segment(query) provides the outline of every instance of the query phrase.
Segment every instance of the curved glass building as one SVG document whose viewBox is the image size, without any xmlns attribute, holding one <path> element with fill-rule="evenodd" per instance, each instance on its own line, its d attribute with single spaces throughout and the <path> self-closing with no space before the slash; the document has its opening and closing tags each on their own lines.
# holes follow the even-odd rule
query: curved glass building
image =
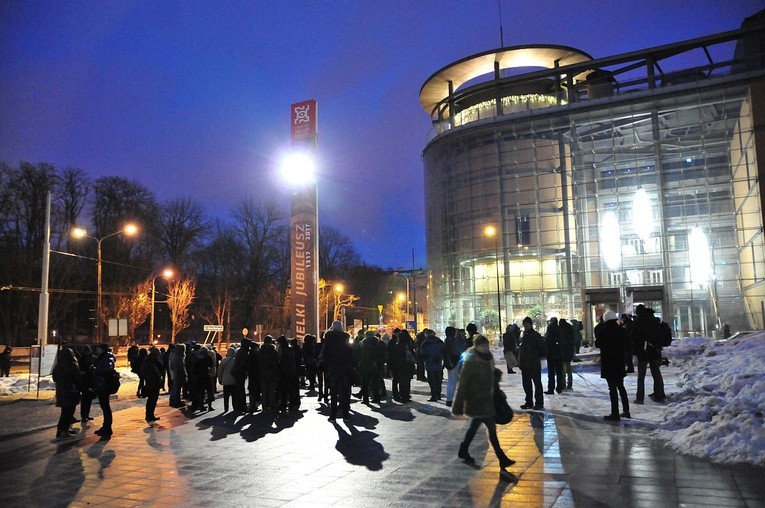
<svg viewBox="0 0 765 508">
<path fill-rule="evenodd" d="M 725 324 L 734 331 L 762 327 L 765 310 L 765 257 L 761 185 L 765 162 L 765 27 L 761 14 L 745 21 L 740 30 L 596 60 L 575 48 L 545 45 L 503 48 L 473 55 L 440 69 L 425 82 L 420 93 L 420 103 L 434 124 L 423 154 L 426 196 L 430 329 L 476 322 L 490 334 L 530 314 L 540 326 L 552 315 L 584 321 L 586 336 L 606 309 L 630 313 L 640 302 L 651 307 L 680 334 L 721 335 Z"/>
</svg>

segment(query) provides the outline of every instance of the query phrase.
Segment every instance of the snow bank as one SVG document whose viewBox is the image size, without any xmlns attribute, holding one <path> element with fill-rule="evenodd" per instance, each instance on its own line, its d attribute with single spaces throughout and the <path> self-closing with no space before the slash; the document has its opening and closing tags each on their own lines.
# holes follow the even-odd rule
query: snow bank
<svg viewBox="0 0 765 508">
<path fill-rule="evenodd" d="M 38 377 L 35 375 L 30 376 L 26 375 L 18 376 L 0 377 L 0 396 L 7 396 L 37 391 Z M 138 382 L 138 376 L 126 368 L 124 369 L 119 368 L 116 370 L 120 373 L 121 383 Z M 55 384 L 50 376 L 44 376 L 39 378 L 39 387 L 40 391 L 55 391 Z"/>
<path fill-rule="evenodd" d="M 710 459 L 716 462 L 765 464 L 765 333 L 759 332 L 726 341 L 716 341 L 700 338 L 681 339 L 665 350 L 665 354 L 673 364 L 680 365 L 681 371 L 677 384 L 679 391 L 670 395 L 672 403 L 668 405 L 663 416 L 662 428 L 654 432 L 667 441 L 669 446 L 681 452 Z"/>
</svg>

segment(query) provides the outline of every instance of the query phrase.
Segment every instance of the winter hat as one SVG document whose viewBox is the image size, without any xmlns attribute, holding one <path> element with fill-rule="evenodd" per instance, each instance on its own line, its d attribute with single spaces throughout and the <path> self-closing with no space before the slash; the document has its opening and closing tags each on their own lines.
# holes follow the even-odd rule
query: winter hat
<svg viewBox="0 0 765 508">
<path fill-rule="evenodd" d="M 609 310 L 604 313 L 603 317 L 603 321 L 605 322 L 618 319 L 617 315 L 613 310 Z"/>
<path fill-rule="evenodd" d="M 367 330 L 365 333 L 365 337 L 371 337 L 369 338 L 375 337 L 375 335 L 374 331 L 370 330 Z"/>
<path fill-rule="evenodd" d="M 337 320 L 332 323 L 332 324 L 330 328 L 331 331 L 344 331 L 343 328 L 342 322 L 338 320 Z"/>
<path fill-rule="evenodd" d="M 527 316 L 523 319 L 522 323 L 524 323 L 524 324 L 528 322 L 529 324 L 533 324 L 533 323 L 532 319 L 528 316 Z"/>
</svg>

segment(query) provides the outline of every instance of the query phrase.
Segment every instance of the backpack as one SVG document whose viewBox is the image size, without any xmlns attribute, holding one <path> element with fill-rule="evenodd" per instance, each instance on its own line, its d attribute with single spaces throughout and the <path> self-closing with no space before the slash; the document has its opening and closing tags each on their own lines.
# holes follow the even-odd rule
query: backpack
<svg viewBox="0 0 765 508">
<path fill-rule="evenodd" d="M 495 385 L 494 399 L 495 419 L 496 424 L 509 424 L 513 418 L 514 414 L 506 399 L 506 395 Z"/>
<path fill-rule="evenodd" d="M 658 327 L 658 332 L 660 343 L 662 347 L 667 347 L 671 345 L 672 337 L 672 332 L 670 326 L 665 322 L 661 322 Z"/>
<path fill-rule="evenodd" d="M 120 375 L 116 370 L 112 370 L 107 381 L 108 393 L 111 395 L 116 394 L 121 386 Z"/>
</svg>

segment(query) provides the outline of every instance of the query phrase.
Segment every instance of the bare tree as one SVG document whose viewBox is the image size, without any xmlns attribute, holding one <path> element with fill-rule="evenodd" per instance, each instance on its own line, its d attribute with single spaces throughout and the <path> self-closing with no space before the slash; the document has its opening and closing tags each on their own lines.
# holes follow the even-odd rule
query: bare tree
<svg viewBox="0 0 765 508">
<path fill-rule="evenodd" d="M 202 207 L 197 203 L 188 198 L 179 198 L 167 202 L 162 205 L 158 229 L 159 240 L 163 248 L 165 255 L 171 264 L 179 270 L 187 268 L 190 262 L 192 251 L 202 244 L 210 228 L 209 224 L 205 217 Z"/>
<path fill-rule="evenodd" d="M 319 272 L 321 276 L 328 279 L 343 278 L 347 277 L 353 268 L 359 264 L 359 256 L 349 237 L 333 226 L 325 225 L 321 225 L 319 236 Z"/>
<path fill-rule="evenodd" d="M 171 334 L 171 341 L 175 342 L 176 334 L 190 325 L 190 321 L 188 309 L 193 301 L 196 290 L 196 283 L 194 279 L 181 277 L 180 276 L 169 281 L 168 286 L 168 295 L 167 304 L 170 310 L 170 316 L 172 325 Z"/>
<path fill-rule="evenodd" d="M 151 296 L 150 298 L 152 278 L 140 282 L 131 288 L 128 293 L 116 296 L 113 300 L 112 307 L 108 307 L 103 314 L 109 314 L 119 319 L 127 319 L 128 324 L 127 337 L 125 343 L 126 346 L 131 339 L 135 337 L 135 329 L 144 322 L 151 312 Z"/>
</svg>

